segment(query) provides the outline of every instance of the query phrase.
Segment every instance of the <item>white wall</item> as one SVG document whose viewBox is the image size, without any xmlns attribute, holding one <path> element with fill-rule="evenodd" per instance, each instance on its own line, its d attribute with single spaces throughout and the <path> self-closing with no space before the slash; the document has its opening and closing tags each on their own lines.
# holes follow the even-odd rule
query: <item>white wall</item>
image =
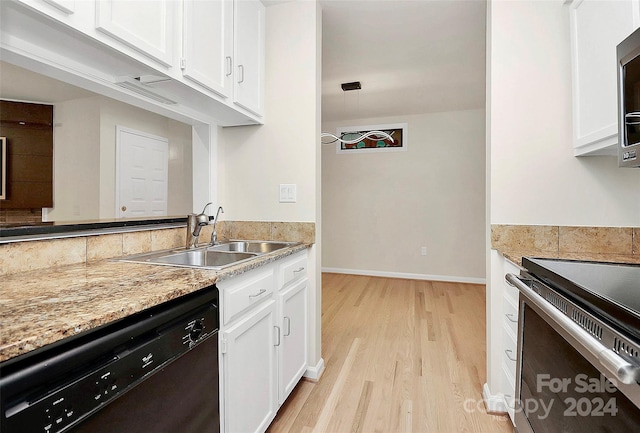
<svg viewBox="0 0 640 433">
<path fill-rule="evenodd" d="M 316 185 L 314 176 L 319 135 L 316 131 L 317 101 L 316 88 L 316 70 L 317 66 L 315 47 L 316 27 L 308 24 L 315 19 L 315 2 L 300 1 L 267 7 L 265 121 L 265 125 L 220 128 L 218 132 L 218 147 L 219 199 L 225 210 L 224 219 L 232 220 L 273 221 L 315 221 L 315 209 Z M 279 184 L 297 184 L 297 203 L 279 203 Z"/>
<path fill-rule="evenodd" d="M 169 142 L 168 181 L 168 191 L 167 214 L 170 216 L 182 216 L 192 208 L 193 171 L 192 148 L 192 126 L 171 119 L 167 119 L 166 129 Z"/>
<path fill-rule="evenodd" d="M 614 157 L 572 157 L 572 96 L 569 29 L 569 6 L 559 1 L 500 1 L 492 1 L 490 97 L 491 207 L 491 224 L 533 224 L 611 226 L 640 226 L 640 169 L 619 169 Z"/>
<path fill-rule="evenodd" d="M 265 125 L 257 126 L 218 128 L 218 201 L 224 208 L 223 220 L 315 222 L 317 235 L 321 231 L 318 201 L 320 186 L 318 180 L 319 164 L 320 69 L 321 12 L 315 1 L 295 1 L 267 6 L 266 11 Z M 319 268 L 319 254 L 320 246 L 317 242 L 309 251 L 310 267 L 310 300 L 311 343 L 309 361 L 312 366 L 320 362 L 321 278 Z M 279 187 L 281 183 L 297 185 L 297 203 L 279 203 Z"/>
<path fill-rule="evenodd" d="M 73 100 L 55 104 L 54 113 L 54 207 L 47 212 L 47 220 L 54 221 L 94 220 L 99 218 L 99 203 L 100 163 L 99 110 L 96 97 Z"/>
<path fill-rule="evenodd" d="M 408 122 L 408 149 L 400 152 L 337 154 L 334 145 L 325 145 L 322 152 L 323 248 L 322 266 L 326 269 L 369 274 L 463 281 L 483 282 L 485 273 L 485 114 L 484 109 L 464 111 L 323 123 L 323 131 L 335 133 L 336 127 Z M 427 246 L 427 256 L 421 256 L 421 246 Z"/>
<path fill-rule="evenodd" d="M 489 155 L 489 173 L 488 218 L 492 224 L 619 226 L 640 226 L 640 169 L 619 169 L 614 157 L 574 157 L 572 153 L 572 96 L 568 5 L 560 1 L 516 1 L 492 0 L 488 9 L 487 151 Z M 487 322 L 487 383 L 490 390 L 500 389 L 501 332 L 503 274 L 499 268 L 498 254 L 492 251 L 493 263 L 488 261 Z"/>
</svg>

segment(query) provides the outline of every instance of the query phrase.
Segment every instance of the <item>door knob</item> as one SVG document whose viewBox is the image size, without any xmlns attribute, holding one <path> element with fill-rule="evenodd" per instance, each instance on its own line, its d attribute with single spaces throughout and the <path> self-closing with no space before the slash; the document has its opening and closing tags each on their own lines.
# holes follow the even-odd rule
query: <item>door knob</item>
<svg viewBox="0 0 640 433">
<path fill-rule="evenodd" d="M 122 210 L 123 212 L 126 211 L 127 207 L 126 206 L 122 206 L 121 208 L 121 212 Z"/>
</svg>

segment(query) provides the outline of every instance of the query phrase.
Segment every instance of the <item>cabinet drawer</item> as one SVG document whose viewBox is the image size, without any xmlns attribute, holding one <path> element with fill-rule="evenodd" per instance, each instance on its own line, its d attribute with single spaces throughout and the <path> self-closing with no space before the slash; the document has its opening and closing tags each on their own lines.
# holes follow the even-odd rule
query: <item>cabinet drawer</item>
<svg viewBox="0 0 640 433">
<path fill-rule="evenodd" d="M 306 251 L 300 254 L 297 254 L 284 262 L 280 267 L 280 287 L 283 287 L 292 282 L 307 276 L 307 256 Z"/>
<path fill-rule="evenodd" d="M 512 377 L 515 377 L 516 367 L 517 347 L 516 336 L 511 331 L 509 326 L 503 323 L 503 344 L 502 361 L 504 365 L 508 366 L 509 371 Z"/>
<path fill-rule="evenodd" d="M 510 419 L 514 422 L 515 398 L 516 400 L 515 389 L 515 378 L 512 374 L 508 366 L 503 362 L 501 368 L 501 389 Z"/>
<path fill-rule="evenodd" d="M 504 323 L 510 328 L 514 335 L 517 335 L 518 319 L 518 308 L 517 304 L 514 304 L 510 296 L 505 295 L 503 298 L 503 305 Z"/>
<path fill-rule="evenodd" d="M 519 294 L 518 289 L 511 285 L 506 281 L 506 275 L 510 273 L 516 275 L 516 276 L 520 274 L 520 269 L 514 264 L 508 260 L 505 260 L 504 265 L 504 273 L 503 280 L 504 290 L 504 294 L 510 298 L 513 303 L 517 305 L 518 301 Z"/>
<path fill-rule="evenodd" d="M 226 280 L 217 285 L 222 292 L 222 307 L 223 323 L 227 324 L 234 320 L 243 312 L 255 305 L 271 297 L 274 291 L 275 285 L 273 268 L 252 272 L 245 276 L 231 279 L 228 284 Z"/>
<path fill-rule="evenodd" d="M 505 280 L 504 282 L 504 286 L 503 293 L 504 297 L 509 299 L 512 303 L 517 305 L 519 301 L 519 293 L 518 289 L 512 286 Z"/>
</svg>

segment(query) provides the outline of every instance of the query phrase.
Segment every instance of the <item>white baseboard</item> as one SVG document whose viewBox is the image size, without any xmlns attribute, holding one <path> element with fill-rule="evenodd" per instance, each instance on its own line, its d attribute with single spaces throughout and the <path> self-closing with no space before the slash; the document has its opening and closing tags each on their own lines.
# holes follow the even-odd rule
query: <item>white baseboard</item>
<svg viewBox="0 0 640 433">
<path fill-rule="evenodd" d="M 486 278 L 478 278 L 454 276 L 432 275 L 427 274 L 405 273 L 379 271 L 336 268 L 322 267 L 322 272 L 369 276 L 393 278 L 436 281 L 475 284 L 486 284 Z"/>
<path fill-rule="evenodd" d="M 504 398 L 502 394 L 492 395 L 490 391 L 489 387 L 486 382 L 483 387 L 483 399 L 486 406 L 486 410 L 490 413 L 503 414 L 507 414 L 507 407 Z"/>
<path fill-rule="evenodd" d="M 321 358 L 315 366 L 308 366 L 303 376 L 305 378 L 314 381 L 318 381 L 324 371 L 325 366 L 323 358 Z"/>
</svg>

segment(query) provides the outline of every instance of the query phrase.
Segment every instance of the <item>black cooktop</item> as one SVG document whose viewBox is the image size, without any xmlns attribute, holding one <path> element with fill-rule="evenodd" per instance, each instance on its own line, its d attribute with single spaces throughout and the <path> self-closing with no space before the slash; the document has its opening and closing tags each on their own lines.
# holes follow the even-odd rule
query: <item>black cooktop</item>
<svg viewBox="0 0 640 433">
<path fill-rule="evenodd" d="M 547 284 L 567 294 L 574 301 L 610 322 L 615 326 L 633 334 L 640 339 L 640 265 L 591 262 L 555 259 L 541 259 L 524 257 L 523 266 L 534 276 L 540 279 Z"/>
</svg>

